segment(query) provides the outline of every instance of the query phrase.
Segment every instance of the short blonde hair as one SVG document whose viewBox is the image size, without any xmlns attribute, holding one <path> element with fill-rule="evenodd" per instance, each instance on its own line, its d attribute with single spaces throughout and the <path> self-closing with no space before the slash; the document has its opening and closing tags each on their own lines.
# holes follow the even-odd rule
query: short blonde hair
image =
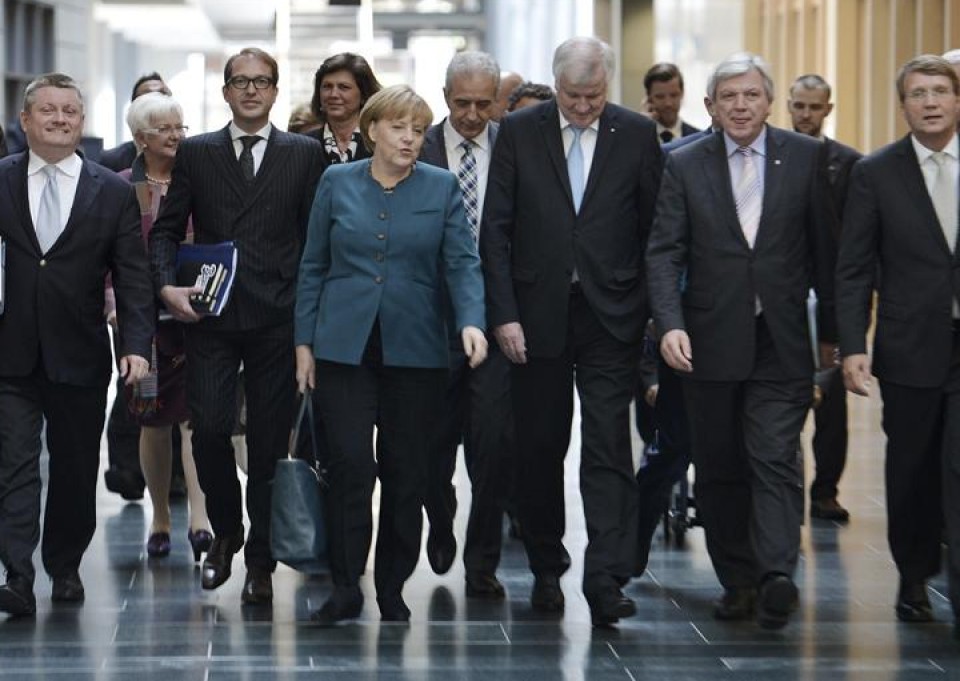
<svg viewBox="0 0 960 681">
<path fill-rule="evenodd" d="M 415 123 L 428 127 L 433 122 L 433 113 L 426 101 L 407 85 L 399 85 L 385 88 L 372 95 L 367 101 L 360 114 L 359 123 L 360 130 L 364 143 L 370 151 L 374 151 L 375 143 L 369 138 L 369 129 L 372 124 L 382 120 L 394 120 L 410 116 Z"/>
</svg>

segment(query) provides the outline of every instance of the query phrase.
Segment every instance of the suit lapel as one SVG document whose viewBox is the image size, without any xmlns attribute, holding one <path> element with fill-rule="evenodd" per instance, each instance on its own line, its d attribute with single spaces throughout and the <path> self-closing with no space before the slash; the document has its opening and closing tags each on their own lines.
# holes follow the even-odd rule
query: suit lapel
<svg viewBox="0 0 960 681">
<path fill-rule="evenodd" d="M 560 128 L 558 108 L 554 100 L 545 105 L 539 121 L 539 125 L 544 144 L 549 158 L 559 181 L 566 193 L 571 209 L 573 209 L 573 201 L 566 160 L 563 149 L 563 142 Z"/>
<path fill-rule="evenodd" d="M 242 174 L 231 137 L 228 125 L 220 131 L 217 143 L 212 146 L 211 154 L 215 163 L 218 167 L 219 175 L 241 201 L 245 200 L 250 193 L 249 188 Z"/>
<path fill-rule="evenodd" d="M 766 155 L 764 162 L 763 194 L 761 216 L 755 241 L 754 250 L 760 246 L 764 233 L 772 229 L 768 224 L 769 219 L 775 214 L 775 206 L 779 205 L 780 197 L 783 190 L 785 169 L 789 168 L 788 162 L 789 148 L 784 137 L 776 129 L 767 126 Z"/>
<path fill-rule="evenodd" d="M 734 237 L 748 250 L 749 246 L 743 233 L 736 210 L 736 205 L 732 187 L 730 171 L 724 143 L 724 137 L 722 133 L 715 133 L 709 144 L 703 146 L 707 157 L 703 166 L 706 177 L 706 183 L 710 188 L 714 198 L 714 203 Z"/>
<path fill-rule="evenodd" d="M 81 167 L 76 193 L 68 220 L 63 230 L 51 249 L 55 249 L 60 242 L 68 238 L 77 229 L 77 225 L 85 220 L 102 188 L 102 180 L 94 167 L 85 160 Z"/>
<path fill-rule="evenodd" d="M 897 143 L 896 154 L 899 161 L 900 169 L 904 190 L 908 194 L 909 204 L 917 207 L 919 220 L 925 225 L 938 247 L 950 257 L 954 257 L 949 248 L 927 188 L 923 174 L 909 135 Z"/>
<path fill-rule="evenodd" d="M 617 117 L 615 112 L 611 112 L 610 106 L 606 106 L 599 119 L 597 139 L 590 170 L 585 187 L 581 208 L 589 201 L 591 195 L 600 181 L 599 176 L 606 164 L 606 160 L 611 152 L 615 142 L 617 125 Z"/>
</svg>

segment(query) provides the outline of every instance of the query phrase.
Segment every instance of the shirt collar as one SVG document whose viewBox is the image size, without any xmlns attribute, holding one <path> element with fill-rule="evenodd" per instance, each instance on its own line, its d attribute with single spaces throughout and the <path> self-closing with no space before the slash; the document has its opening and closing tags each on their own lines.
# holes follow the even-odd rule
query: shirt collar
<svg viewBox="0 0 960 681">
<path fill-rule="evenodd" d="M 235 141 L 242 137 L 251 134 L 241 130 L 232 120 L 229 125 L 229 129 L 232 141 Z M 253 134 L 258 136 L 265 140 L 269 139 L 272 129 L 272 124 L 268 122 L 265 126 Z"/>
<path fill-rule="evenodd" d="M 656 121 L 657 131 L 658 138 L 664 131 L 670 132 L 673 136 L 671 140 L 672 141 L 683 137 L 682 130 L 682 121 L 678 116 L 675 126 L 669 128 L 663 125 L 658 121 Z"/>
<path fill-rule="evenodd" d="M 443 129 L 445 145 L 448 150 L 456 150 L 465 139 L 452 125 L 448 116 L 443 123 Z M 489 122 L 478 135 L 471 140 L 478 147 L 489 153 Z"/>
<path fill-rule="evenodd" d="M 558 107 L 559 122 L 561 130 L 563 130 L 572 125 L 565 117 Z M 599 131 L 599 115 L 587 128 L 597 132 Z"/>
<path fill-rule="evenodd" d="M 748 145 L 754 153 L 764 157 L 766 156 L 766 147 L 767 127 L 765 124 L 759 135 Z M 724 131 L 723 136 L 726 152 L 728 159 L 733 156 L 741 146 L 736 142 L 730 138 L 728 134 Z"/>
<path fill-rule="evenodd" d="M 74 178 L 80 173 L 82 166 L 82 159 L 78 154 L 73 153 L 55 164 L 61 173 Z M 32 175 L 42 170 L 49 163 L 32 151 L 29 150 L 28 175 Z"/>
<path fill-rule="evenodd" d="M 910 138 L 914 149 L 918 159 L 919 164 L 922 166 L 935 152 L 918 141 L 915 136 L 911 134 Z M 947 145 L 941 150 L 949 156 L 954 159 L 960 158 L 960 142 L 956 133 Z"/>
</svg>

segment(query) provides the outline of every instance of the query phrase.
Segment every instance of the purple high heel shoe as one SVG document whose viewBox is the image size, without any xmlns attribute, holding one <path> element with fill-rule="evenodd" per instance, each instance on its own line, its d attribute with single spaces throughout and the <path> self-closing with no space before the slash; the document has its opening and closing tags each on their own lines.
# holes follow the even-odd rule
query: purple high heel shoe
<svg viewBox="0 0 960 681">
<path fill-rule="evenodd" d="M 205 529 L 195 530 L 188 530 L 188 540 L 192 548 L 195 562 L 199 564 L 202 554 L 208 552 L 213 542 L 213 535 Z"/>
<path fill-rule="evenodd" d="M 149 535 L 146 547 L 148 556 L 153 557 L 164 557 L 170 554 L 171 546 L 171 542 L 169 533 L 165 532 L 156 532 Z"/>
</svg>

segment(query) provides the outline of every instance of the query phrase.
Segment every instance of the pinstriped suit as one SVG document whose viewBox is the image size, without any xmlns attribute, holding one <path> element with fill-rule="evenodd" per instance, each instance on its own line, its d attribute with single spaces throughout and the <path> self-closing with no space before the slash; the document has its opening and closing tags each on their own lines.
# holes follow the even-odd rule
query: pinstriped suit
<svg viewBox="0 0 960 681">
<path fill-rule="evenodd" d="M 200 482 L 207 496 L 207 509 L 216 535 L 242 531 L 241 495 L 229 438 L 233 429 L 237 371 L 242 361 L 245 373 L 248 417 L 247 432 L 249 458 L 247 504 L 251 527 L 245 551 L 247 567 L 274 568 L 268 543 L 270 485 L 275 460 L 286 451 L 294 398 L 293 310 L 297 273 L 311 204 L 322 169 L 322 146 L 309 138 L 272 129 L 259 170 L 251 184 L 244 181 L 228 128 L 185 140 L 178 151 L 172 182 L 163 208 L 150 235 L 150 257 L 155 289 L 175 283 L 175 253 L 186 232 L 187 217 L 192 217 L 195 243 L 215 243 L 232 239 L 238 247 L 238 268 L 232 296 L 221 317 L 205 319 L 187 329 L 188 399 L 192 417 L 194 450 Z"/>
</svg>

